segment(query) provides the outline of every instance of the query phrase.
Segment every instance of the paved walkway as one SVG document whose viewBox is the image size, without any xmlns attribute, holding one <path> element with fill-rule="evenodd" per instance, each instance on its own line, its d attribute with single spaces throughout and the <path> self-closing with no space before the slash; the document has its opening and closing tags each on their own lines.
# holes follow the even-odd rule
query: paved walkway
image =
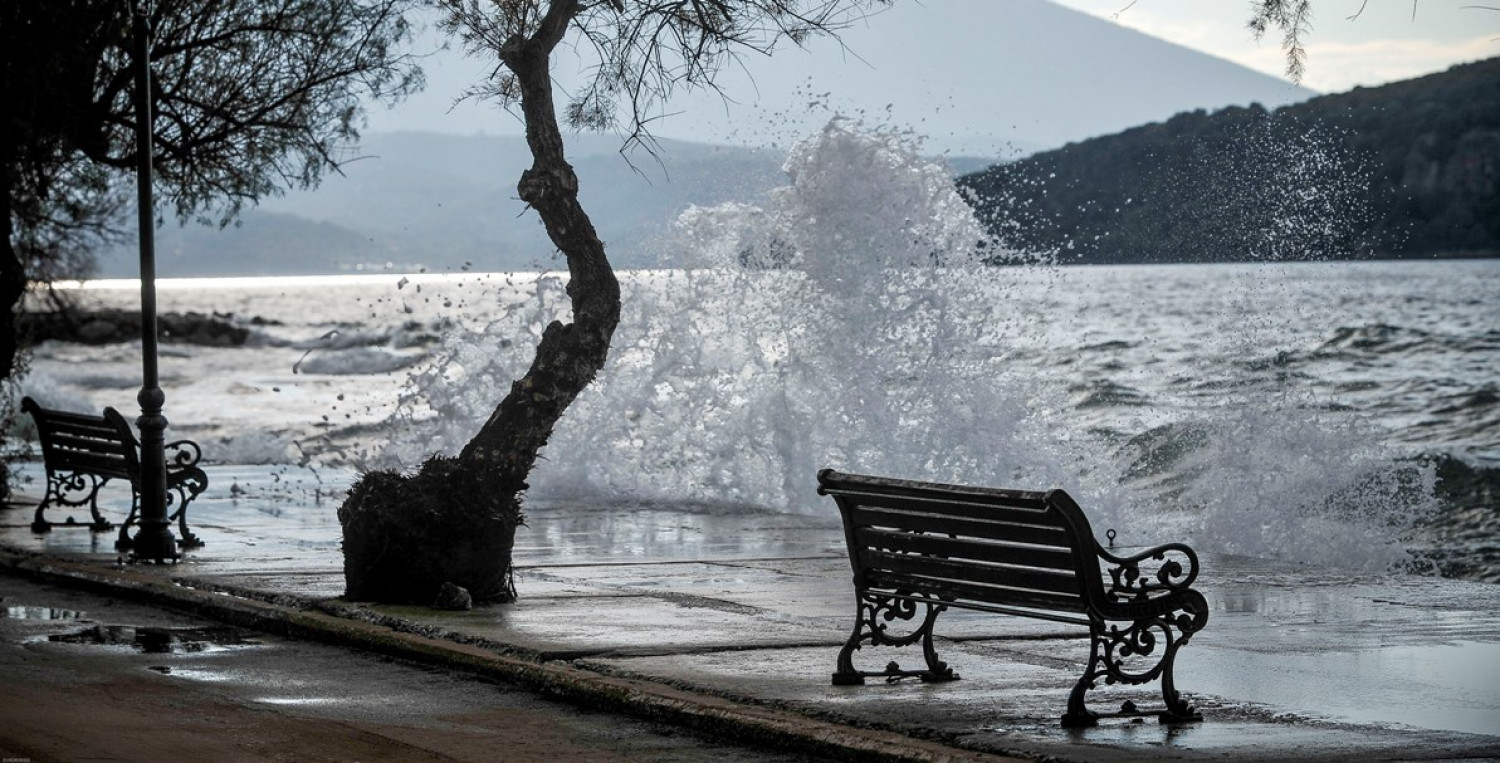
<svg viewBox="0 0 1500 763">
<path fill-rule="evenodd" d="M 913 682 L 834 688 L 828 679 L 854 613 L 848 568 L 834 511 L 819 517 L 675 507 L 533 504 L 515 545 L 520 602 L 461 613 L 344 603 L 336 507 L 348 476 L 248 467 L 219 467 L 210 470 L 211 491 L 193 507 L 193 527 L 208 544 L 175 565 L 121 565 L 110 535 L 63 527 L 41 537 L 29 532 L 29 508 L 0 512 L 0 566 L 134 594 L 263 627 L 463 667 L 576 699 L 815 752 L 881 753 L 918 760 L 992 755 L 1086 761 L 1161 760 L 1435 760 L 1500 758 L 1500 586 L 1416 577 L 1378 577 L 1246 558 L 1206 555 L 1199 584 L 1213 607 L 1209 625 L 1178 656 L 1178 686 L 1204 710 L 1204 723 L 1180 726 L 1110 721 L 1083 731 L 1062 729 L 1057 722 L 1088 646 L 1065 626 L 964 612 L 943 615 L 939 650 L 964 680 L 932 685 Z M 1090 703 L 1100 708 L 1134 695 L 1105 686 Z M 867 649 L 857 657 L 871 666 L 891 658 Z"/>
<path fill-rule="evenodd" d="M 805 756 L 757 748 L 663 724 L 548 699 L 540 693 L 334 645 L 277 636 L 115 596 L 111 590 L 89 591 L 0 574 L 0 760 L 12 763 L 287 763 L 662 763 L 812 763 Z"/>
</svg>

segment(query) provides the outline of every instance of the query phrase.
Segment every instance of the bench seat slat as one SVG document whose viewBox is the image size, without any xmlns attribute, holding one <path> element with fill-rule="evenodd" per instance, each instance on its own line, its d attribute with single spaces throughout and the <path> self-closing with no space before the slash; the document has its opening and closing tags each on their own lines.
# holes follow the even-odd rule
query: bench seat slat
<svg viewBox="0 0 1500 763">
<path fill-rule="evenodd" d="M 72 426 L 107 426 L 104 418 L 96 414 L 92 414 L 44 409 L 33 407 L 33 416 L 45 419 L 52 428 Z"/>
<path fill-rule="evenodd" d="M 959 559 L 966 559 L 1074 572 L 1077 568 L 1076 555 L 1072 550 L 1060 547 L 1045 547 L 1033 545 L 1020 545 L 1012 541 L 963 537 L 956 538 L 900 531 L 891 531 L 864 527 L 856 530 L 856 540 L 861 548 L 874 548 Z"/>
<path fill-rule="evenodd" d="M 1031 568 L 1003 566 L 915 555 L 892 553 L 862 549 L 860 553 L 860 563 L 866 571 L 887 571 L 954 580 L 962 580 L 1009 589 L 1025 589 L 1058 594 L 1076 598 L 1081 597 L 1082 593 L 1077 575 L 1070 571 L 1064 572 Z"/>
<path fill-rule="evenodd" d="M 922 497 L 846 491 L 838 494 L 852 503 L 871 509 L 886 509 L 984 520 L 1053 525 L 1059 522 L 1055 515 L 1047 511 L 1045 501 L 1007 501 L 1002 503 L 984 502 L 978 497 L 966 500 L 964 496 Z"/>
<path fill-rule="evenodd" d="M 102 418 L 96 418 L 91 420 L 64 422 L 60 422 L 48 420 L 47 429 L 52 436 L 67 436 L 90 437 L 114 440 L 120 440 L 120 434 L 114 426 Z"/>
<path fill-rule="evenodd" d="M 1024 605 L 990 604 L 966 599 L 962 605 L 954 604 L 967 610 L 1019 616 L 1081 626 L 1087 628 L 1092 625 L 1088 615 L 1081 613 L 1075 614 L 1058 612 L 1050 605 L 1043 607 L 1032 607 Z M 909 595 L 888 590 L 883 593 L 893 598 L 923 603 L 928 603 L 930 599 L 917 595 Z"/>
<path fill-rule="evenodd" d="M 55 449 L 71 450 L 93 452 L 120 452 L 128 445 L 134 445 L 123 439 L 118 433 L 111 430 L 107 435 L 102 433 L 97 434 L 69 433 L 53 432 L 49 438 L 49 445 Z"/>
<path fill-rule="evenodd" d="M 1003 589 L 963 582 L 872 570 L 866 572 L 866 582 L 869 589 L 926 593 L 938 597 L 953 597 L 961 601 L 972 601 L 998 605 L 1034 607 L 1041 609 L 1083 613 L 1087 611 L 1086 603 L 1078 597 L 1010 589 Z"/>
<path fill-rule="evenodd" d="M 1047 493 L 1042 491 L 922 482 L 896 478 L 890 478 L 867 475 L 842 474 L 826 469 L 820 476 L 820 493 L 830 495 L 850 495 L 859 494 L 898 495 L 950 499 L 956 496 L 984 503 L 1003 503 L 1040 508 L 1046 503 Z"/>
<path fill-rule="evenodd" d="M 68 471 L 97 474 L 112 478 L 130 478 L 131 474 L 128 464 L 123 456 L 116 454 L 69 451 L 60 452 L 54 451 L 51 455 L 50 467 L 55 471 Z"/>
<path fill-rule="evenodd" d="M 848 509 L 848 521 L 855 527 L 883 527 L 901 530 L 936 533 L 1065 548 L 1069 546 L 1069 533 L 1063 527 L 985 521 L 963 518 L 954 518 L 853 506 Z"/>
</svg>

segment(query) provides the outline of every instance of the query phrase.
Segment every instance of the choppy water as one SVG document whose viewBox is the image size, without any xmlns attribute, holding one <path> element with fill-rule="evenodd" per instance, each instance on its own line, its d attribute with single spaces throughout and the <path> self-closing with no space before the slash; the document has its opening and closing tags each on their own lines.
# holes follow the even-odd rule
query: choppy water
<svg viewBox="0 0 1500 763">
<path fill-rule="evenodd" d="M 839 131 L 805 145 L 788 161 L 789 185 L 758 205 L 692 211 L 681 218 L 678 239 L 662 243 L 667 269 L 624 273 L 625 313 L 608 368 L 567 415 L 532 482 L 534 494 L 611 502 L 669 501 L 831 512 L 812 490 L 815 471 L 825 466 L 911 477 L 1026 487 L 1064 487 L 1080 499 L 1099 527 L 1117 527 L 1128 542 L 1185 538 L 1206 549 L 1376 568 L 1431 569 L 1500 582 L 1500 365 L 1500 261 L 1071 267 L 974 265 L 994 252 L 942 170 L 917 160 L 892 138 Z M 563 279 L 555 274 L 463 274 L 163 283 L 162 310 L 230 313 L 254 332 L 242 349 L 166 345 L 162 363 L 173 433 L 203 442 L 209 458 L 228 462 L 404 464 L 461 447 L 527 362 L 543 325 L 566 310 Z M 134 409 L 139 347 L 49 344 L 39 348 L 25 391 L 59 407 Z M 136 292 L 104 284 L 80 293 L 89 302 L 131 306 Z"/>
</svg>

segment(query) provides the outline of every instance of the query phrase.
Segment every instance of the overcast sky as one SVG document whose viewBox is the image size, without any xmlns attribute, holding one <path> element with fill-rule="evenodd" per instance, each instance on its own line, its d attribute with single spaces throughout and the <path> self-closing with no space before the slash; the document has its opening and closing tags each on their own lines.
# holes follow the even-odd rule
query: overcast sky
<svg viewBox="0 0 1500 763">
<path fill-rule="evenodd" d="M 705 95 L 672 103 L 670 110 L 681 113 L 656 125 L 656 135 L 708 142 L 759 145 L 786 143 L 823 116 L 805 113 L 808 103 L 830 112 L 874 117 L 880 111 L 899 126 L 936 136 L 944 147 L 1001 142 L 1037 148 L 1036 132 L 1056 136 L 1055 145 L 1139 123 L 1137 114 L 1100 121 L 1101 112 L 1113 108 L 1096 90 L 1092 96 L 1078 84 L 1127 74 L 1115 71 L 1119 59 L 1087 48 L 1134 35 L 1078 35 L 1066 21 L 1074 15 L 1039 7 L 1039 0 L 896 0 L 896 6 L 843 33 L 842 43 L 815 39 L 810 52 L 794 50 L 748 61 L 748 74 L 736 71 L 724 80 L 732 104 Z M 1442 71 L 1454 64 L 1500 55 L 1500 11 L 1471 7 L 1482 0 L 1314 0 L 1314 27 L 1304 40 L 1308 55 L 1304 86 L 1325 94 Z M 1057 4 L 1114 25 L 1196 50 L 1284 80 L 1285 58 L 1277 39 L 1254 40 L 1246 27 L 1249 3 L 1239 0 L 1056 0 Z M 519 122 L 490 104 L 470 101 L 453 105 L 465 88 L 483 77 L 487 64 L 449 49 L 425 59 L 429 88 L 393 110 L 374 109 L 366 131 L 418 130 L 460 134 L 520 134 Z M 1172 79 L 1194 75 L 1176 70 L 1142 74 L 1137 64 L 1123 86 L 1142 89 L 1120 96 L 1125 99 L 1162 95 L 1159 91 L 1206 84 Z M 1256 90 L 1252 98 L 1273 105 L 1306 97 L 1306 92 L 1268 81 L 1269 87 L 1285 87 L 1286 98 Z M 1004 114 L 971 108 L 971 99 L 1003 100 Z M 567 80 L 566 61 L 562 56 L 554 75 Z M 1071 75 L 1064 71 L 1076 59 L 1081 62 Z M 1187 108 L 1226 105 L 1199 102 Z"/>
<path fill-rule="evenodd" d="M 1303 85 L 1323 93 L 1341 92 L 1359 85 L 1370 86 L 1443 70 L 1454 64 L 1500 56 L 1500 12 L 1476 6 L 1500 7 L 1500 3 L 1473 0 L 1313 0 L 1313 29 L 1304 42 L 1309 57 Z M 1249 2 L 1223 0 L 1053 0 L 1059 3 L 1190 48 L 1207 52 L 1272 75 L 1281 76 L 1286 66 L 1278 36 L 1256 43 L 1246 28 Z"/>
</svg>

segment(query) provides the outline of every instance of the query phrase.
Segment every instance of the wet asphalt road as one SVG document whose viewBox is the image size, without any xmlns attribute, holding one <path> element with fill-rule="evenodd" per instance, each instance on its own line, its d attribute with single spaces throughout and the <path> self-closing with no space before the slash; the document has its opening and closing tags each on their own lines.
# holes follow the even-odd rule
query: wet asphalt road
<svg viewBox="0 0 1500 763">
<path fill-rule="evenodd" d="M 521 689 L 315 643 L 300 642 L 97 595 L 0 574 L 0 757 L 5 761 L 470 761 L 791 761 L 809 759 L 738 746 L 677 729 L 545 700 Z"/>
</svg>

